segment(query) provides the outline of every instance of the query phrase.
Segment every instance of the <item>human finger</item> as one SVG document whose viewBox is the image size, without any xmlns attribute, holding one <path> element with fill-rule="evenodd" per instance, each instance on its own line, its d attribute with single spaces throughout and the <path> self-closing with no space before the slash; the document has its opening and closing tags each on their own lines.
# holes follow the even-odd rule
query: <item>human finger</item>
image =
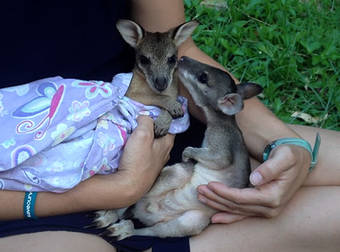
<svg viewBox="0 0 340 252">
<path fill-rule="evenodd" d="M 212 208 L 221 212 L 226 212 L 232 214 L 246 216 L 253 216 L 258 214 L 259 213 L 248 212 L 240 210 L 238 207 L 229 207 L 229 204 L 222 204 L 214 200 L 211 200 L 211 199 L 200 194 L 198 196 L 198 200 L 208 206 Z"/>
<path fill-rule="evenodd" d="M 269 206 L 269 202 L 272 200 L 270 199 L 276 196 L 272 193 L 273 189 L 269 190 L 270 185 L 265 185 L 259 188 L 245 188 L 241 189 L 237 188 L 232 188 L 218 182 L 210 182 L 206 187 L 213 192 L 218 195 L 223 199 L 231 201 L 237 204 L 250 205 L 262 205 Z M 204 185 L 198 187 L 199 193 L 201 189 L 203 193 L 207 193 L 207 190 L 204 191 Z"/>
<path fill-rule="evenodd" d="M 124 149 L 121 160 L 127 160 L 132 161 L 139 158 L 139 156 L 144 155 L 144 151 L 151 150 L 151 149 L 153 142 L 154 137 L 153 136 L 153 129 L 152 125 L 151 128 L 152 122 L 150 122 L 151 118 L 148 118 L 144 115 L 142 119 L 140 116 L 137 120 L 138 120 L 138 125 L 127 140 L 126 145 L 125 143 Z"/>
<path fill-rule="evenodd" d="M 175 136 L 170 134 L 168 134 L 160 138 L 155 139 L 153 145 L 153 152 L 155 156 L 156 154 L 159 158 L 163 157 L 163 164 L 164 164 L 169 161 L 170 157 L 170 153 L 174 143 Z"/>
<path fill-rule="evenodd" d="M 154 141 L 155 147 L 159 147 L 166 146 L 172 148 L 174 143 L 175 135 L 171 134 L 166 134 L 165 136 L 158 138 L 157 137 Z"/>
<path fill-rule="evenodd" d="M 235 214 L 233 214 L 225 212 L 219 212 L 211 217 L 211 221 L 212 223 L 229 224 L 242 220 L 246 218 L 247 218 L 247 216 Z"/>
<path fill-rule="evenodd" d="M 154 132 L 153 119 L 148 116 L 142 115 L 141 115 L 137 118 L 137 122 L 138 124 L 134 131 L 133 131 L 131 136 L 138 135 L 142 138 L 147 138 L 151 140 L 151 143 L 154 139 Z"/>
<path fill-rule="evenodd" d="M 198 198 L 201 202 L 217 210 L 234 214 L 245 216 L 260 216 L 271 217 L 274 213 L 273 212 L 273 208 L 261 205 L 253 204 L 255 205 L 248 204 L 244 205 L 236 203 L 225 198 L 221 197 L 210 190 L 206 186 L 205 190 L 199 190 L 203 193 L 199 193 Z"/>
<path fill-rule="evenodd" d="M 153 129 L 153 124 L 154 122 L 152 118 L 146 115 L 139 115 L 137 118 L 138 127 L 142 126 L 148 128 Z"/>
</svg>

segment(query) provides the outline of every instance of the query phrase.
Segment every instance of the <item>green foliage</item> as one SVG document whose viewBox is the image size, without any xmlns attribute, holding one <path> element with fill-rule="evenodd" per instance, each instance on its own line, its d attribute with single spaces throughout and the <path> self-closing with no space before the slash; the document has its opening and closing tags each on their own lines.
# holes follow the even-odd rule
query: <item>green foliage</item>
<svg viewBox="0 0 340 252">
<path fill-rule="evenodd" d="M 306 113 L 322 120 L 312 125 L 325 128 L 340 130 L 340 10 L 340 1 L 312 0 L 226 0 L 228 8 L 222 9 L 208 8 L 201 4 L 201 0 L 184 0 L 186 7 L 186 13 L 187 19 L 198 19 L 201 23 L 193 37 L 197 45 L 204 51 L 223 65 L 242 81 L 251 81 L 259 83 L 265 88 L 262 102 L 283 120 L 288 123 L 308 124 L 291 117 L 292 112 L 298 111 Z"/>
</svg>

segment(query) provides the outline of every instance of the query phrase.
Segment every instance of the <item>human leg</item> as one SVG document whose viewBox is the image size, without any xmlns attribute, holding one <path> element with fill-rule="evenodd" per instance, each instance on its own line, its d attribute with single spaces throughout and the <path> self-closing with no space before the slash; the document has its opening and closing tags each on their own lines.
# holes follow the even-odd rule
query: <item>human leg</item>
<svg viewBox="0 0 340 252">
<path fill-rule="evenodd" d="M 327 185 L 325 186 L 333 185 L 340 186 L 340 132 L 338 131 L 328 130 L 319 128 L 297 125 L 289 125 L 293 130 L 297 132 L 300 136 L 307 140 L 313 147 L 316 133 L 319 132 L 321 139 L 321 143 L 319 151 L 318 159 L 318 163 L 311 173 L 309 175 L 306 180 L 304 185 L 310 186 L 314 186 Z"/>
<path fill-rule="evenodd" d="M 95 251 L 106 252 L 115 252 L 116 250 L 107 242 L 98 236 L 89 234 L 75 232 L 59 231 L 49 231 L 45 232 L 41 232 L 18 235 L 0 238 L 0 252 L 19 252 L 23 251 L 28 252 L 41 252 L 39 251 L 58 252 L 62 251 L 65 252 L 91 252 Z"/>
<path fill-rule="evenodd" d="M 274 251 L 278 252 L 283 251 L 301 252 L 306 251 L 339 251 L 340 247 L 340 242 L 338 235 L 340 232 L 340 218 L 337 217 L 340 211 L 340 187 L 302 187 L 278 217 L 269 219 L 261 218 L 248 218 L 242 221 L 227 225 L 222 224 L 209 226 L 206 230 L 199 235 L 190 239 L 191 252 L 210 251 L 221 251 L 225 252 L 230 251 L 246 252 L 251 251 Z"/>
</svg>

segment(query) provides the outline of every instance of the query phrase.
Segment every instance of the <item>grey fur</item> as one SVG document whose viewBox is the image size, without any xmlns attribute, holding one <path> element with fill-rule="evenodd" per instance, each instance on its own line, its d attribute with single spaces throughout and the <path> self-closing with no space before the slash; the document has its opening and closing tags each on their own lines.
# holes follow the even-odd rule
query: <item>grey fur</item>
<svg viewBox="0 0 340 252">
<path fill-rule="evenodd" d="M 165 167 L 151 190 L 132 207 L 121 210 L 114 217 L 114 210 L 103 211 L 96 220 L 97 227 L 107 227 L 106 234 L 120 240 L 132 235 L 140 235 L 166 237 L 187 236 L 199 234 L 210 222 L 210 218 L 217 211 L 199 202 L 197 198 L 197 186 L 214 181 L 218 181 L 232 187 L 243 188 L 247 186 L 250 169 L 248 153 L 243 140 L 242 134 L 237 125 L 234 115 L 243 108 L 243 98 L 249 98 L 256 95 L 263 90 L 259 85 L 250 83 L 236 85 L 228 74 L 220 70 L 185 57 L 180 60 L 178 73 L 181 80 L 190 93 L 196 105 L 200 106 L 204 112 L 207 122 L 207 127 L 201 148 L 187 147 L 183 152 L 183 161 L 174 165 Z M 135 229 L 132 222 L 121 217 L 127 215 L 141 222 L 147 227 Z M 121 219 L 118 223 L 114 223 L 117 219 Z M 107 219 L 103 221 L 105 215 Z"/>
</svg>

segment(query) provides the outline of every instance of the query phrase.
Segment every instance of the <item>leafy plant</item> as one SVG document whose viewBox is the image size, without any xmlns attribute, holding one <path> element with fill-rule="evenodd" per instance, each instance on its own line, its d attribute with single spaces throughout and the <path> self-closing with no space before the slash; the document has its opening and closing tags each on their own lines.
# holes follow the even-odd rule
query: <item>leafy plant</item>
<svg viewBox="0 0 340 252">
<path fill-rule="evenodd" d="M 340 7 L 340 1 L 312 0 L 225 0 L 224 8 L 213 8 L 211 4 L 207 7 L 199 0 L 184 0 L 186 8 L 187 19 L 198 19 L 201 23 L 193 37 L 197 45 L 204 51 L 219 62 L 235 75 L 238 79 L 257 82 L 264 87 L 263 103 L 285 122 L 290 123 L 306 124 L 340 131 Z M 319 119 L 309 122 L 290 116 L 297 111 L 302 112 Z"/>
</svg>

